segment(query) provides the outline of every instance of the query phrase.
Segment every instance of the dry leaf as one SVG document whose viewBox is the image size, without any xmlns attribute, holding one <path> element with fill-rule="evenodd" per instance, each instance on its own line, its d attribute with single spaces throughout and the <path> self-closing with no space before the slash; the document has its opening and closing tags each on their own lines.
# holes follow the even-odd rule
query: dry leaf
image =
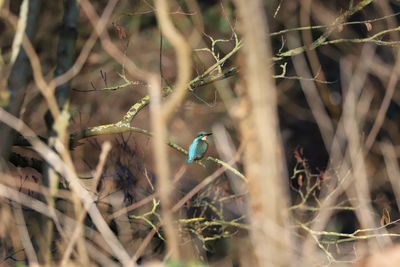
<svg viewBox="0 0 400 267">
<path fill-rule="evenodd" d="M 383 214 L 380 220 L 380 225 L 383 226 L 389 223 L 390 223 L 389 214 L 387 210 L 385 209 Z M 387 215 L 385 214 L 386 212 L 387 214 Z"/>
<path fill-rule="evenodd" d="M 367 29 L 367 31 L 371 31 L 372 30 L 372 26 L 371 23 L 367 22 L 365 23 L 364 23 Z"/>
<path fill-rule="evenodd" d="M 127 38 L 127 34 L 124 28 L 118 24 L 113 22 L 112 24 L 114 28 L 115 28 L 118 33 L 119 37 L 120 40 L 125 39 Z"/>
<path fill-rule="evenodd" d="M 301 173 L 298 177 L 298 184 L 300 188 L 302 187 L 303 183 L 303 176 Z"/>
<path fill-rule="evenodd" d="M 226 182 L 225 180 L 224 188 L 226 191 L 230 191 L 230 188 L 228 180 Z"/>
<path fill-rule="evenodd" d="M 304 163 L 304 160 L 302 156 L 303 156 L 303 149 L 301 146 L 300 148 L 296 148 L 294 152 L 294 158 L 296 159 L 297 163 Z"/>
<path fill-rule="evenodd" d="M 202 234 L 202 229 L 200 224 L 198 224 L 197 228 L 197 232 L 201 234 Z"/>
</svg>

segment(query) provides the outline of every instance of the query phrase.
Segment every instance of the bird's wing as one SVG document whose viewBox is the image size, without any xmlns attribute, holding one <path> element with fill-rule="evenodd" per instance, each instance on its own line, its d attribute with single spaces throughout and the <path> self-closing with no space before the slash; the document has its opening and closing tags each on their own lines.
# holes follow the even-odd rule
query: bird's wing
<svg viewBox="0 0 400 267">
<path fill-rule="evenodd" d="M 206 152 L 208 148 L 208 143 L 204 141 L 199 141 L 197 146 L 196 153 L 197 158 L 201 159 L 204 155 Z"/>
<path fill-rule="evenodd" d="M 187 162 L 193 162 L 193 161 L 195 158 L 197 153 L 197 149 L 198 143 L 200 139 L 201 138 L 196 138 L 192 143 L 189 148 L 188 153 L 188 157 Z"/>
</svg>

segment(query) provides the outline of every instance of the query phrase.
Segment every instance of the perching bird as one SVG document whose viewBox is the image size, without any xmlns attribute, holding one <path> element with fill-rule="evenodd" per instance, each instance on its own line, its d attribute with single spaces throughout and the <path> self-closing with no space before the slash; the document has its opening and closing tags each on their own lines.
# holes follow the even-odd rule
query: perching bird
<svg viewBox="0 0 400 267">
<path fill-rule="evenodd" d="M 198 160 L 202 158 L 205 154 L 208 148 L 207 136 L 209 136 L 213 134 L 211 133 L 207 133 L 203 131 L 200 131 L 196 136 L 189 148 L 187 162 L 191 163 L 195 160 Z"/>
</svg>

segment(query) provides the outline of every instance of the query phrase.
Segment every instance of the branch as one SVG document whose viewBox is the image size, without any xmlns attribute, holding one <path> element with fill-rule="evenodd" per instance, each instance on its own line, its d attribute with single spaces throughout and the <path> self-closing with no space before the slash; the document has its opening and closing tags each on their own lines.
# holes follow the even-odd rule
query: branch
<svg viewBox="0 0 400 267">
<path fill-rule="evenodd" d="M 153 133 L 141 128 L 135 127 L 118 122 L 119 123 L 98 126 L 89 128 L 82 131 L 71 134 L 71 143 L 75 143 L 79 140 L 84 138 L 101 135 L 110 134 L 122 133 L 127 132 L 134 132 L 146 135 L 153 138 Z M 228 163 L 214 157 L 209 156 L 203 159 L 203 161 L 206 160 L 214 162 L 222 165 L 245 181 L 247 182 L 246 177 L 240 172 L 234 168 Z M 175 150 L 185 155 L 188 154 L 187 150 L 175 143 L 168 141 L 167 140 L 166 144 Z M 196 161 L 196 163 L 204 167 L 201 163 L 201 161 Z"/>
<path fill-rule="evenodd" d="M 37 152 L 49 163 L 50 163 L 55 170 L 67 179 L 72 190 L 77 194 L 87 210 L 94 224 L 103 236 L 105 241 L 110 247 L 114 254 L 122 264 L 129 266 L 134 266 L 128 253 L 106 223 L 99 210 L 95 204 L 94 206 L 94 200 L 90 194 L 80 181 L 74 169 L 70 168 L 55 152 L 37 138 L 34 132 L 23 122 L 2 109 L 0 109 L 0 120 L 6 124 L 19 132 L 30 136 L 30 139 L 33 149 Z"/>
<path fill-rule="evenodd" d="M 359 11 L 372 2 L 374 0 L 364 0 L 360 2 L 356 5 L 357 6 L 351 8 L 336 18 L 336 19 L 320 37 L 316 40 L 309 46 L 303 46 L 295 48 L 285 52 L 281 52 L 277 53 L 277 57 L 272 58 L 274 61 L 281 60 L 285 57 L 291 57 L 297 55 L 306 51 L 307 50 L 311 50 L 315 49 L 325 43 L 327 39 L 337 27 L 338 25 L 342 24 L 345 19 L 350 16 Z"/>
</svg>

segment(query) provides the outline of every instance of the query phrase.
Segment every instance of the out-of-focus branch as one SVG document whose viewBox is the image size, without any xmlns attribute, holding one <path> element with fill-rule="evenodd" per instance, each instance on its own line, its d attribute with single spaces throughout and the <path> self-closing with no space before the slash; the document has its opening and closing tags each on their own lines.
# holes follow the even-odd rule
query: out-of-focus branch
<svg viewBox="0 0 400 267">
<path fill-rule="evenodd" d="M 76 140 L 96 135 L 104 134 L 117 133 L 126 131 L 125 128 L 129 126 L 129 125 L 140 111 L 150 103 L 150 98 L 148 94 L 134 104 L 126 113 L 121 121 L 111 124 L 86 128 L 79 132 L 73 133 L 72 136 L 76 138 Z M 223 73 L 203 75 L 203 78 L 197 78 L 192 80 L 189 84 L 186 89 L 189 90 L 193 90 L 196 88 L 221 80 L 225 79 L 237 74 L 238 71 L 236 67 L 233 67 Z M 165 95 L 170 94 L 174 90 L 169 86 L 162 89 Z M 116 87 L 108 87 L 106 88 L 96 89 L 90 91 L 116 90 Z M 121 88 L 126 87 L 132 85 L 133 81 L 127 81 Z M 222 64 L 220 60 L 218 64 Z M 215 68 L 213 65 L 211 68 Z M 118 90 L 120 87 L 118 85 Z"/>
<path fill-rule="evenodd" d="M 333 212 L 333 210 L 329 208 L 335 205 L 336 201 L 351 184 L 353 180 L 349 156 L 349 152 L 345 145 L 347 142 L 343 116 L 339 121 L 334 138 L 331 142 L 332 146 L 330 150 L 330 163 L 336 170 L 335 175 L 339 181 L 335 190 L 328 190 L 327 187 L 323 187 L 320 194 L 320 197 L 324 197 L 320 205 L 320 210 L 318 214 L 318 220 L 313 221 L 310 228 L 316 231 L 322 231 L 326 227 Z M 344 63 L 342 63 L 342 76 L 344 80 L 353 81 L 352 90 L 355 90 L 359 93 L 364 83 L 366 73 L 363 67 L 370 60 L 373 55 L 372 47 L 367 46 L 363 49 L 360 58 L 364 59 L 357 67 L 355 73 L 351 73 L 351 68 Z M 314 257 L 314 251 L 315 245 L 320 245 L 315 240 L 315 236 L 309 235 L 305 240 L 303 247 L 303 255 L 307 255 L 303 260 L 303 264 L 312 264 L 308 261 L 312 261 Z M 347 86 L 351 86 L 346 84 L 343 89 L 347 93 Z"/>
<path fill-rule="evenodd" d="M 0 120 L 2 121 L 22 134 L 30 137 L 30 141 L 34 150 L 40 154 L 47 162 L 51 164 L 54 169 L 69 181 L 71 189 L 79 196 L 94 223 L 117 258 L 123 265 L 132 266 L 136 265 L 131 260 L 129 255 L 120 243 L 104 220 L 100 212 L 94 203 L 94 200 L 90 194 L 81 183 L 75 171 L 66 164 L 54 151 L 36 137 L 35 133 L 23 122 L 2 109 L 0 109 Z M 59 148 L 56 144 L 56 148 L 59 149 Z"/>
<path fill-rule="evenodd" d="M 57 65 L 53 75 L 56 77 L 61 75 L 70 69 L 74 63 L 75 59 L 75 53 L 76 41 L 78 33 L 78 23 L 79 11 L 77 1 L 73 0 L 64 0 L 63 11 L 62 26 L 60 31 L 57 52 Z M 53 148 L 59 139 L 64 146 L 69 148 L 69 136 L 67 132 L 67 128 L 69 123 L 69 104 L 71 89 L 70 90 L 70 80 L 54 88 L 49 87 L 48 91 L 53 93 L 52 101 L 56 100 L 58 109 L 62 111 L 62 115 L 55 120 L 49 111 L 45 114 L 46 124 L 48 131 L 48 145 Z M 55 206 L 55 195 L 58 190 L 59 182 L 58 175 L 54 169 L 47 163 L 43 173 L 43 184 L 49 187 L 49 194 L 47 198 L 49 205 Z M 42 222 L 40 223 L 43 228 L 43 235 L 46 245 L 42 246 L 40 256 L 45 258 L 47 264 L 51 262 L 51 248 L 53 233 L 53 222 L 46 217 L 42 217 Z M 84 240 L 80 238 L 77 246 L 83 265 L 89 262 L 86 250 L 84 248 Z M 74 200 L 74 208 L 77 218 L 81 212 L 82 206 L 77 196 L 73 194 Z M 74 168 L 67 149 L 63 149 L 61 156 L 70 168 Z"/>
<path fill-rule="evenodd" d="M 154 134 L 153 151 L 157 173 L 158 187 L 162 208 L 162 214 L 167 240 L 167 246 L 170 250 L 171 256 L 175 260 L 179 258 L 179 235 L 171 211 L 172 185 L 170 181 L 170 172 L 167 151 L 164 143 L 167 137 L 167 124 L 176 107 L 184 98 L 186 91 L 186 86 L 189 82 L 192 74 L 191 49 L 185 39 L 178 31 L 173 24 L 169 14 L 169 7 L 166 0 L 157 0 L 155 3 L 157 20 L 162 33 L 173 46 L 176 54 L 178 67 L 177 74 L 177 80 L 174 91 L 164 104 L 161 103 L 161 86 L 156 79 L 152 80 L 150 87 L 150 94 L 152 99 L 151 106 L 151 115 L 152 127 Z"/>
<path fill-rule="evenodd" d="M 14 206 L 14 214 L 17 222 L 20 238 L 23 244 L 28 258 L 31 265 L 35 266 L 39 266 L 38 258 L 37 257 L 31 241 L 22 210 L 21 206 L 19 203 L 15 203 Z"/>
<path fill-rule="evenodd" d="M 43 202 L 38 200 L 11 187 L 4 184 L 0 183 L 0 196 L 21 204 L 22 205 L 53 219 L 56 224 L 58 230 L 62 230 L 59 226 L 57 222 L 61 223 L 69 229 L 74 229 L 76 225 L 76 221 L 71 218 L 60 211 L 57 210 L 52 207 L 47 205 Z M 107 262 L 107 264 L 102 264 L 108 266 L 116 266 L 115 262 L 108 259 L 107 255 L 113 253 L 104 241 L 99 232 L 93 231 L 92 227 L 85 226 L 85 234 L 88 239 L 91 239 L 91 241 L 86 241 L 86 245 L 93 259 L 97 261 L 102 263 Z"/>
<path fill-rule="evenodd" d="M 25 57 L 22 68 L 29 68 L 29 63 L 30 63 L 33 74 L 34 81 L 44 97 L 49 106 L 50 111 L 52 115 L 55 119 L 59 117 L 59 111 L 57 107 L 57 103 L 55 98 L 53 94 L 54 89 L 51 88 L 46 81 L 43 74 L 41 65 L 40 60 L 34 48 L 33 47 L 28 34 L 24 34 L 24 37 L 22 42 L 23 48 L 21 51 L 24 55 L 20 57 Z M 17 26 L 17 20 L 14 15 L 9 12 L 3 11 L 1 9 L 0 13 L 2 17 L 4 17 L 15 29 Z M 27 81 L 24 82 L 22 78 L 18 76 L 16 79 L 18 84 L 22 82 L 26 83 Z M 36 6 L 41 2 L 37 0 Z M 14 68 L 16 68 L 16 64 L 14 64 Z M 11 83 L 8 87 L 12 87 Z M 39 6 L 34 8 L 40 8 Z M 11 74 L 9 78 L 11 80 Z"/>
<path fill-rule="evenodd" d="M 208 185 L 218 177 L 226 170 L 230 170 L 241 178 L 248 182 L 245 176 L 231 166 L 233 164 L 238 160 L 240 155 L 242 152 L 242 146 L 238 151 L 238 152 L 234 159 L 229 162 L 223 162 L 217 159 L 210 157 L 205 158 L 204 160 L 208 160 L 216 162 L 223 166 L 220 168 L 211 175 L 202 180 L 202 182 L 194 188 L 187 194 L 174 206 L 173 210 L 177 211 L 183 204 L 197 193 L 206 186 Z M 144 205 L 152 200 L 154 198 L 159 196 L 159 192 L 157 192 L 148 196 L 144 199 L 138 202 L 133 204 L 130 206 L 116 212 L 108 217 L 107 219 L 110 220 L 139 207 Z M 187 154 L 187 151 L 180 147 L 172 143 L 167 143 L 171 146 L 176 146 L 182 151 L 180 152 Z M 175 185 L 175 179 L 174 182 Z"/>
<path fill-rule="evenodd" d="M 11 57 L 10 62 L 11 68 L 14 63 L 19 53 L 21 46 L 23 38 L 27 24 L 29 1 L 28 0 L 24 0 L 21 4 L 20 9 L 20 15 L 18 21 L 18 23 L 12 46 Z"/>
<path fill-rule="evenodd" d="M 23 100 L 24 94 L 29 81 L 31 78 L 32 72 L 27 54 L 24 49 L 19 49 L 19 52 L 11 71 L 8 81 L 8 88 L 10 95 L 6 109 L 15 116 L 19 114 Z M 39 13 L 41 5 L 41 0 L 33 0 L 29 1 L 28 14 L 26 25 L 26 29 L 22 33 L 22 41 L 24 34 L 31 40 L 33 40 L 36 34 L 37 24 L 39 17 Z M 2 141 L 0 145 L 0 158 L 7 160 L 11 151 L 14 135 L 8 126 L 1 125 L 0 130 L 0 137 Z M 1 16 L 7 19 L 10 13 L 0 9 Z M 18 24 L 17 20 L 14 16 L 12 23 L 18 33 L 17 23 Z"/>
<path fill-rule="evenodd" d="M 392 46 L 394 47 L 400 45 L 400 41 L 384 41 L 376 38 L 381 36 L 382 35 L 395 31 L 400 31 L 400 28 L 395 28 L 393 29 L 385 30 L 374 35 L 370 37 L 365 38 L 353 39 L 336 39 L 328 41 L 324 41 L 318 44 L 318 48 L 320 46 L 335 44 L 344 43 L 370 43 L 375 44 L 381 46 Z M 280 54 L 272 60 L 276 61 L 284 59 L 284 57 L 292 57 L 302 53 L 306 51 L 315 49 L 316 47 L 315 48 L 303 47 L 297 47 L 285 52 L 284 56 L 280 55 Z"/>
<path fill-rule="evenodd" d="M 78 25 L 79 9 L 77 1 L 73 0 L 64 0 L 64 13 L 62 21 L 62 27 L 60 31 L 57 52 L 57 66 L 55 70 L 54 76 L 57 77 L 65 73 L 73 67 L 75 59 L 76 41 L 78 33 Z M 58 105 L 60 109 L 64 109 L 64 105 L 69 101 L 70 93 L 70 80 L 58 85 L 55 89 L 55 95 L 57 99 Z"/>
<path fill-rule="evenodd" d="M 54 88 L 68 81 L 78 74 L 81 69 L 85 63 L 91 51 L 94 46 L 99 35 L 103 35 L 110 17 L 118 0 L 114 0 L 112 1 L 108 1 L 107 5 L 104 10 L 103 13 L 96 23 L 96 31 L 93 31 L 89 38 L 85 43 L 82 49 L 73 66 L 64 73 L 56 77 L 50 82 L 50 86 Z"/>
<path fill-rule="evenodd" d="M 94 28 L 95 31 L 99 37 L 103 48 L 109 55 L 122 65 L 124 65 L 128 73 L 134 77 L 141 80 L 149 81 L 152 74 L 137 67 L 135 63 L 131 60 L 125 60 L 126 58 L 125 54 L 112 42 L 108 34 L 104 29 L 104 25 L 107 21 L 101 21 L 96 11 L 90 1 L 86 0 L 81 0 L 80 2 L 83 12 L 86 14 Z M 115 5 L 119 0 L 111 0 L 112 4 Z M 108 11 L 106 15 L 110 15 Z"/>
<path fill-rule="evenodd" d="M 360 114 L 356 108 L 360 105 L 365 105 L 365 103 L 358 103 L 362 101 L 360 95 L 365 89 L 364 83 L 368 77 L 369 69 L 368 70 L 369 63 L 363 64 L 361 63 L 373 60 L 375 50 L 369 46 L 365 46 L 362 54 L 363 56 L 357 67 L 357 71 L 352 75 L 352 79 L 347 90 L 343 107 L 343 117 L 344 131 L 346 135 L 348 146 L 349 160 L 351 163 L 351 172 L 353 180 L 355 186 L 346 188 L 346 192 L 354 206 L 359 205 L 355 212 L 360 223 L 363 228 L 375 228 L 378 224 L 377 218 L 373 216 L 373 207 L 371 204 L 371 196 L 366 161 L 365 163 L 367 153 L 364 149 L 364 143 L 361 137 L 361 132 L 359 128 L 360 122 L 364 118 L 360 118 Z M 382 233 L 376 233 L 382 236 L 376 239 L 377 243 L 371 239 L 368 244 L 372 245 L 372 249 L 380 246 L 389 245 L 392 241 Z M 352 195 L 356 196 L 356 202 L 351 199 Z M 382 231 L 386 231 L 384 228 Z"/>
<path fill-rule="evenodd" d="M 201 190 L 214 181 L 226 170 L 226 166 L 222 166 L 222 167 L 218 169 L 213 173 L 207 177 L 202 180 L 202 181 L 183 197 L 172 207 L 172 212 L 176 212 L 189 200 L 196 194 Z M 143 241 L 142 244 L 136 252 L 134 258 L 139 258 L 145 248 L 149 243 L 151 239 L 157 232 L 159 228 L 163 224 L 159 223 L 158 223 L 146 237 Z M 240 147 L 235 157 L 230 163 L 231 164 L 235 163 L 239 158 L 239 157 L 242 152 L 242 148 L 243 148 L 245 147 Z M 116 215 L 120 215 L 119 213 Z"/>
<path fill-rule="evenodd" d="M 316 85 L 321 96 L 321 99 L 329 111 L 333 118 L 333 120 L 337 120 L 339 116 L 340 111 L 338 105 L 335 105 L 330 98 L 330 91 L 327 85 L 323 83 L 316 84 Z M 306 54 L 311 67 L 312 72 L 314 76 L 318 75 L 319 79 L 324 81 L 326 80 L 324 71 L 322 69 L 317 53 L 315 49 L 311 50 L 306 50 Z M 310 25 L 311 21 L 311 0 L 302 0 L 300 12 L 300 22 L 303 26 Z M 302 31 L 301 34 L 303 41 L 307 47 L 313 42 L 312 33 L 309 29 L 308 31 Z"/>
<path fill-rule="evenodd" d="M 166 153 L 164 143 L 166 136 L 166 124 L 175 107 L 182 99 L 185 93 L 185 89 L 189 81 L 191 73 L 190 54 L 190 50 L 187 45 L 183 46 L 186 43 L 183 38 L 175 43 L 175 41 L 170 41 L 175 47 L 178 58 L 178 81 L 174 89 L 176 91 L 170 97 L 165 104 L 166 109 L 163 108 L 159 109 L 160 96 L 158 94 L 158 90 L 161 90 L 160 85 L 157 84 L 156 77 L 147 73 L 138 71 L 135 65 L 131 61 L 125 62 L 121 62 L 124 57 L 122 53 L 113 44 L 106 33 L 100 36 L 104 49 L 119 62 L 124 64 L 130 74 L 139 78 L 146 80 L 151 89 L 154 94 L 151 96 L 154 105 L 159 112 L 153 116 L 153 128 L 157 137 L 154 143 L 155 153 L 159 153 L 159 155 L 164 155 L 164 160 Z M 96 25 L 97 19 L 94 9 L 87 0 L 81 2 L 84 10 L 93 24 Z M 128 115 L 127 119 L 119 124 L 118 123 L 119 129 L 128 130 L 130 127 L 128 121 L 133 119 L 133 116 Z M 203 78 L 210 74 L 213 70 L 221 64 L 228 58 L 237 51 L 237 50 L 226 56 L 220 62 L 211 67 Z M 163 175 L 168 178 L 168 164 L 164 164 L 158 171 L 159 175 Z M 164 185 L 160 183 L 159 188 L 162 190 L 168 190 L 169 182 Z M 163 208 L 168 206 L 169 199 L 167 197 L 164 202 L 161 197 L 162 206 Z M 195 81 L 197 84 L 202 85 L 207 84 L 200 79 Z M 110 127 L 106 126 L 107 130 L 115 130 L 117 129 L 109 124 Z M 161 22 L 162 28 L 169 25 Z M 172 32 L 172 38 L 176 39 L 174 34 Z M 161 10 L 163 8 L 157 8 L 157 10 Z M 167 217 L 163 214 L 164 219 Z M 136 114 L 135 110 L 132 114 Z M 169 239 L 167 232 L 167 240 Z M 156 128 L 159 127 L 160 131 Z M 170 26 L 173 26 L 171 22 Z"/>
<path fill-rule="evenodd" d="M 277 55 L 277 59 L 281 59 L 284 57 L 291 57 L 299 54 L 302 53 L 308 49 L 314 49 L 325 43 L 327 39 L 337 27 L 340 24 L 348 17 L 361 10 L 366 6 L 370 4 L 373 0 L 362 0 L 355 6 L 350 8 L 344 12 L 339 16 L 334 21 L 321 36 L 310 45 L 308 46 L 303 46 L 291 49 L 291 50 L 284 52 L 278 53 Z M 369 41 L 373 41 L 371 38 Z"/>
<path fill-rule="evenodd" d="M 111 134 L 129 132 L 135 132 L 143 134 L 152 137 L 153 133 L 141 128 L 131 126 L 123 123 L 122 121 L 112 124 L 93 127 L 88 128 L 83 130 L 79 132 L 73 133 L 71 135 L 72 146 L 77 143 L 81 139 L 93 136 L 97 136 L 107 134 Z M 208 160 L 224 166 L 242 179 L 247 182 L 247 178 L 240 172 L 231 166 L 227 163 L 219 159 L 212 157 L 208 156 L 202 160 Z M 187 155 L 187 151 L 179 145 L 169 141 L 163 142 L 177 151 Z"/>
<path fill-rule="evenodd" d="M 391 143 L 385 142 L 380 145 L 380 148 L 382 152 L 385 162 L 386 167 L 386 171 L 388 175 L 390 183 L 392 184 L 393 192 L 394 192 L 397 205 L 397 208 L 400 209 L 400 180 L 397 178 L 400 177 L 400 169 L 397 161 L 397 157 L 396 152 L 393 145 Z"/>
<path fill-rule="evenodd" d="M 314 26 L 310 26 L 296 27 L 283 30 L 276 32 L 270 33 L 270 37 L 275 36 L 283 35 L 283 34 L 295 31 L 301 31 L 308 30 L 323 29 L 327 28 L 330 26 L 322 25 L 316 25 Z M 346 22 L 340 24 L 341 26 L 354 25 L 361 24 L 379 22 L 377 21 L 385 20 L 389 18 L 392 18 L 397 16 L 400 15 L 400 11 L 396 13 L 387 15 L 379 18 L 360 21 L 356 21 Z"/>
<path fill-rule="evenodd" d="M 331 119 L 326 111 L 325 106 L 321 98 L 314 81 L 306 80 L 300 80 L 300 83 L 308 104 L 320 130 L 322 138 L 327 149 L 331 148 L 334 132 L 333 124 Z M 298 75 L 305 78 L 309 78 L 312 76 L 309 71 L 306 63 L 305 56 L 302 54 L 297 56 L 292 57 L 293 64 L 296 71 Z M 297 38 L 289 38 L 288 42 L 289 46 L 298 46 L 299 42 Z"/>
<path fill-rule="evenodd" d="M 268 25 L 263 13 L 263 5 L 261 0 L 245 1 L 235 0 L 241 23 L 241 28 L 245 41 L 243 53 L 245 65 L 243 69 L 245 80 L 244 84 L 247 88 L 248 95 L 244 95 L 242 101 L 247 104 L 248 114 L 242 119 L 240 127 L 242 138 L 246 141 L 245 160 L 246 177 L 248 177 L 251 226 L 251 237 L 256 259 L 260 266 L 288 266 L 291 258 L 290 238 L 286 226 L 289 221 L 287 193 L 284 184 L 285 177 L 283 167 L 285 165 L 282 153 L 277 114 L 277 93 L 272 78 L 272 74 L 268 64 L 271 58 L 270 44 L 267 39 Z M 275 237 L 271 228 L 282 228 L 279 239 Z"/>
<path fill-rule="evenodd" d="M 397 51 L 396 60 L 391 73 L 387 87 L 385 91 L 385 95 L 382 102 L 371 130 L 367 137 L 365 144 L 365 154 L 369 151 L 372 146 L 379 131 L 384 121 L 386 113 L 388 109 L 394 93 L 398 80 L 400 65 L 400 51 L 398 48 Z"/>
<path fill-rule="evenodd" d="M 355 185 L 355 186 L 347 188 L 347 193 L 351 196 L 355 195 L 357 199 L 354 203 L 358 204 L 360 208 L 356 210 L 356 214 L 360 223 L 363 228 L 371 228 L 376 227 L 377 223 L 372 216 L 373 209 L 369 201 L 371 199 L 364 157 L 364 153 L 360 136 L 361 134 L 358 125 L 356 110 L 356 102 L 363 85 L 367 71 L 362 63 L 358 69 L 358 73 L 354 75 L 354 80 L 350 83 L 343 107 L 343 116 L 344 130 L 348 143 L 348 148 L 352 170 L 351 170 Z M 369 244 L 374 244 L 372 240 Z M 356 79 L 359 77 L 364 77 L 360 79 Z M 377 248 L 376 246 L 371 248 Z"/>
<path fill-rule="evenodd" d="M 61 267 L 65 266 L 68 262 L 70 255 L 72 252 L 73 248 L 80 237 L 82 237 L 83 228 L 83 222 L 87 214 L 87 210 L 82 210 L 78 217 L 77 221 L 77 225 L 74 230 L 74 231 L 71 236 L 71 240 L 70 240 L 66 249 L 65 250 L 61 263 Z M 94 178 L 94 187 L 96 187 L 101 175 L 104 168 L 105 162 L 109 153 L 111 149 L 111 145 L 109 142 L 105 142 L 102 146 L 102 150 L 100 155 L 99 158 L 99 162 L 96 168 L 96 172 Z"/>
</svg>

